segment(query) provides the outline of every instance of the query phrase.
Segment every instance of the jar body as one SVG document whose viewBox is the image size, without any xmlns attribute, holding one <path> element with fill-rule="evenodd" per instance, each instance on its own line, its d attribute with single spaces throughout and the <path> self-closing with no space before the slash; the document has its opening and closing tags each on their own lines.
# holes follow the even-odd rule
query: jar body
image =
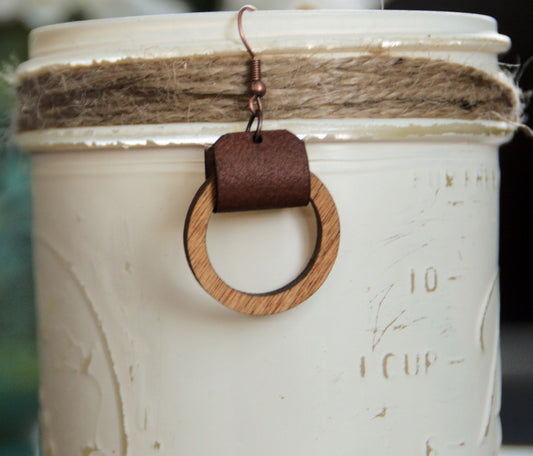
<svg viewBox="0 0 533 456">
<path fill-rule="evenodd" d="M 187 147 L 126 151 L 75 152 L 34 156 L 33 169 L 35 258 L 40 329 L 42 446 L 55 454 L 141 454 L 160 449 L 171 454 L 232 455 L 419 454 L 493 455 L 500 445 L 499 400 L 497 231 L 499 178 L 496 146 L 488 142 L 425 141 L 321 143 L 308 146 L 311 169 L 325 184 L 336 202 L 341 222 L 341 243 L 338 259 L 328 280 L 312 298 L 291 311 L 270 317 L 251 317 L 234 312 L 213 301 L 198 285 L 188 267 L 183 249 L 182 230 L 188 206 L 203 179 L 202 148 Z M 305 264 L 313 245 L 313 215 L 307 209 L 288 209 L 261 213 L 213 215 L 207 243 L 215 268 L 229 284 L 252 291 L 266 291 L 292 279 Z"/>
<path fill-rule="evenodd" d="M 198 284 L 188 266 L 183 245 L 183 228 L 188 207 L 204 179 L 203 149 L 225 133 L 244 130 L 246 123 L 216 121 L 147 125 L 84 125 L 53 129 L 48 126 L 18 134 L 19 143 L 33 154 L 34 247 L 40 354 L 41 451 L 48 456 L 124 456 L 152 454 L 199 456 L 450 455 L 491 456 L 500 452 L 500 375 L 498 341 L 498 145 L 511 136 L 514 127 L 506 122 L 444 118 L 398 119 L 389 114 L 376 118 L 275 118 L 268 113 L 269 91 L 265 97 L 265 129 L 288 129 L 306 142 L 311 170 L 321 179 L 335 200 L 341 223 L 340 250 L 331 274 L 314 296 L 290 311 L 264 318 L 239 314 L 215 302 Z M 245 15 L 247 37 L 254 52 L 327 59 L 368 56 L 438 60 L 475 68 L 503 82 L 496 55 L 507 50 L 510 40 L 497 34 L 495 21 L 487 17 L 446 13 L 382 11 L 266 11 Z M 233 12 L 94 21 L 43 28 L 32 35 L 29 60 L 18 69 L 21 76 L 73 66 L 111 65 L 115 62 L 174 58 L 182 65 L 194 57 L 244 55 Z M 212 216 L 207 237 L 209 256 L 218 274 L 234 288 L 262 293 L 283 286 L 299 274 L 312 254 L 317 229 L 310 207 Z M 422 79 L 418 75 L 408 82 L 415 92 Z"/>
</svg>

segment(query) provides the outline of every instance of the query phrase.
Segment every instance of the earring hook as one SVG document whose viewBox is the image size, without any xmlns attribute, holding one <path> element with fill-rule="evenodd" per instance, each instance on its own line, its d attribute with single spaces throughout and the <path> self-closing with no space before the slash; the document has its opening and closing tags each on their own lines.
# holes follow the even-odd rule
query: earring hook
<svg viewBox="0 0 533 456">
<path fill-rule="evenodd" d="M 255 55 L 248 43 L 244 35 L 242 23 L 242 17 L 244 12 L 248 10 L 249 11 L 254 11 L 258 10 L 254 6 L 250 5 L 245 5 L 239 10 L 238 15 L 238 29 L 240 37 L 243 43 L 251 57 L 253 60 L 255 57 Z"/>
<path fill-rule="evenodd" d="M 256 7 L 249 5 L 245 5 L 239 10 L 238 17 L 238 29 L 240 37 L 243 43 L 251 57 L 251 80 L 250 91 L 252 92 L 252 96 L 249 101 L 248 106 L 251 113 L 251 116 L 247 126 L 246 131 L 249 132 L 253 123 L 257 118 L 257 127 L 253 137 L 255 142 L 261 142 L 262 138 L 261 134 L 263 119 L 263 107 L 261 99 L 266 93 L 266 86 L 261 80 L 261 65 L 260 61 L 250 47 L 244 35 L 242 23 L 242 16 L 245 11 L 256 11 Z"/>
</svg>

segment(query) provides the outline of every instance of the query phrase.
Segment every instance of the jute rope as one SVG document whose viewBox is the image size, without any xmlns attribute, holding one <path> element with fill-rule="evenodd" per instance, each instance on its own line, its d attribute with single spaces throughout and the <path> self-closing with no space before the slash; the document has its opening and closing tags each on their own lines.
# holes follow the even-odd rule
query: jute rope
<svg viewBox="0 0 533 456">
<path fill-rule="evenodd" d="M 500 120 L 515 122 L 519 120 L 520 105 L 515 87 L 474 68 L 444 61 L 421 58 L 401 58 L 376 54 L 340 58 L 319 56 L 262 54 L 263 80 L 269 89 L 263 99 L 266 119 L 375 118 L 447 118 L 473 120 Z M 113 63 L 100 63 L 89 66 L 55 66 L 21 77 L 18 88 L 19 101 L 18 130 L 25 131 L 52 128 L 89 126 L 151 124 L 183 122 L 217 122 L 246 121 L 249 115 L 247 108 L 249 76 L 249 62 L 246 54 L 236 56 L 201 56 L 146 60 L 124 60 Z"/>
</svg>

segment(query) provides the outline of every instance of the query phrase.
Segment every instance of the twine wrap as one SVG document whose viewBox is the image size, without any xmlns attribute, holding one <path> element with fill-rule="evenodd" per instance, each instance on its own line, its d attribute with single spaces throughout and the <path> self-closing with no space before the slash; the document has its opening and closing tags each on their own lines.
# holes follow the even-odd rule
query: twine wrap
<svg viewBox="0 0 533 456">
<path fill-rule="evenodd" d="M 519 92 L 509 79 L 497 78 L 474 68 L 438 60 L 370 54 L 356 57 L 337 57 L 310 55 L 272 55 L 261 55 L 264 81 L 269 90 L 263 100 L 266 117 L 270 119 L 371 118 L 438 118 L 518 122 L 520 114 Z M 20 77 L 18 88 L 19 105 L 18 128 L 20 132 L 51 128 L 175 123 L 188 122 L 219 122 L 246 121 L 249 115 L 247 109 L 249 74 L 249 58 L 244 54 L 236 56 L 198 56 L 145 60 L 127 59 L 112 63 L 104 62 L 88 66 L 53 66 Z"/>
</svg>

